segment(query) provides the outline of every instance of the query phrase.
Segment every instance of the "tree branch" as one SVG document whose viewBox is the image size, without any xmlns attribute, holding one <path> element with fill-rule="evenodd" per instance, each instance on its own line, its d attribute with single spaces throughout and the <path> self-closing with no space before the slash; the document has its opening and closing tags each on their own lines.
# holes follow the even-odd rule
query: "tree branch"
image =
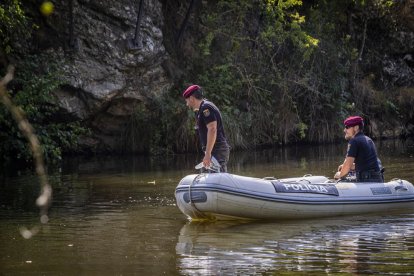
<svg viewBox="0 0 414 276">
<path fill-rule="evenodd" d="M 35 166 L 37 175 L 39 176 L 41 188 L 41 193 L 35 202 L 40 209 L 40 223 L 48 223 L 48 209 L 51 201 L 52 189 L 48 182 L 48 180 L 44 164 L 42 150 L 38 139 L 31 125 L 26 118 L 22 110 L 18 107 L 14 105 L 7 92 L 7 84 L 13 79 L 14 73 L 14 67 L 9 65 L 6 75 L 0 81 L 0 102 L 2 102 L 11 113 L 19 128 L 22 133 L 28 141 L 34 158 Z M 31 238 L 38 230 L 38 226 L 30 230 L 23 228 L 20 229 L 22 235 L 26 238 Z"/>
</svg>

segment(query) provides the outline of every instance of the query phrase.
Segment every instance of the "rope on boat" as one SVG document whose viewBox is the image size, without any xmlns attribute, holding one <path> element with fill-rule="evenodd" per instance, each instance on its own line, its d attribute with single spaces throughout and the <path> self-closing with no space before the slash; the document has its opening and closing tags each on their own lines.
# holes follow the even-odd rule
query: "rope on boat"
<svg viewBox="0 0 414 276">
<path fill-rule="evenodd" d="M 398 183 L 399 185 L 400 186 L 396 186 L 393 188 L 397 191 L 399 190 L 404 191 L 408 191 L 408 188 L 407 187 L 401 179 L 397 178 L 394 178 L 390 181 L 394 181 Z"/>
<path fill-rule="evenodd" d="M 195 177 L 189 186 L 189 200 L 191 205 L 194 209 L 192 211 L 194 215 L 198 217 L 202 217 L 206 218 L 207 216 L 200 211 L 196 206 L 192 199 L 192 192 L 191 188 L 195 182 L 199 180 L 204 174 L 202 172 Z"/>
</svg>

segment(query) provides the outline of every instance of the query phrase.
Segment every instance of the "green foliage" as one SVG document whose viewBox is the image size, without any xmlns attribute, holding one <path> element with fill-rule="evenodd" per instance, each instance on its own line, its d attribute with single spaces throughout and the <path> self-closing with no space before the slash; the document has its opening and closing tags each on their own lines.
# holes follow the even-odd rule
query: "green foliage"
<svg viewBox="0 0 414 276">
<path fill-rule="evenodd" d="M 270 0 L 246 1 L 221 1 L 202 15 L 202 21 L 206 30 L 204 38 L 199 45 L 199 51 L 203 53 L 196 62 L 198 75 L 191 80 L 204 86 L 209 98 L 219 106 L 227 123 L 227 128 L 233 148 L 305 141 L 315 142 L 332 141 L 342 137 L 340 126 L 343 118 L 352 114 L 365 114 L 370 117 L 375 117 L 373 110 L 380 114 L 379 106 L 385 109 L 390 116 L 397 116 L 399 107 L 382 97 L 367 97 L 362 90 L 363 77 L 360 73 L 363 66 L 369 67 L 369 62 L 381 55 L 373 52 L 377 47 L 366 47 L 377 40 L 368 36 L 379 31 L 375 29 L 380 24 L 380 30 L 389 32 L 395 24 L 391 15 L 394 7 L 391 1 L 382 0 L 364 1 L 353 0 L 337 1 L 315 1 L 311 3 L 299 1 L 276 1 Z M 359 84 L 355 86 L 350 85 L 354 81 Z M 250 106 L 244 109 L 246 101 Z M 383 95 L 379 92 L 374 95 Z"/>
<path fill-rule="evenodd" d="M 21 1 L 15 0 L 5 0 L 0 5 L 0 70 L 1 75 L 11 59 L 16 66 L 15 77 L 9 88 L 11 98 L 14 104 L 22 110 L 35 131 L 42 146 L 45 159 L 50 162 L 59 160 L 64 152 L 77 151 L 77 142 L 79 135 L 88 132 L 78 121 L 61 121 L 56 116 L 59 109 L 52 93 L 61 85 L 59 67 L 48 53 L 40 54 L 29 54 L 31 33 L 36 26 L 31 24 L 31 19 L 23 12 Z M 0 104 L 0 157 L 3 161 L 16 159 L 27 161 L 32 159 L 31 152 L 29 146 L 9 112 L 4 106 Z"/>
<path fill-rule="evenodd" d="M 305 22 L 305 16 L 299 14 L 296 8 L 302 5 L 302 1 L 273 1 L 269 0 L 267 1 L 263 1 L 264 9 L 265 25 L 264 23 L 265 30 L 262 34 L 261 38 L 263 43 L 270 49 L 272 45 L 283 44 L 290 41 L 297 50 L 301 52 L 304 59 L 308 59 L 319 42 L 319 40 L 306 33 L 302 28 L 302 26 Z"/>
<path fill-rule="evenodd" d="M 290 139 L 297 140 L 306 139 L 306 123 L 302 122 L 295 95 L 291 94 L 291 89 L 298 91 L 292 81 L 298 79 L 296 73 L 311 56 L 320 41 L 302 29 L 306 18 L 298 12 L 302 1 L 243 1 L 220 1 L 214 11 L 209 10 L 204 16 L 209 31 L 200 45 L 200 51 L 209 55 L 208 59 L 203 58 L 196 63 L 200 65 L 200 73 L 197 77 L 197 82 L 203 85 L 207 92 L 207 96 L 220 107 L 224 120 L 227 124 L 227 132 L 233 147 L 247 147 L 272 144 L 287 143 Z"/>
<path fill-rule="evenodd" d="M 167 93 L 161 97 L 154 96 L 145 100 L 146 104 L 141 103 L 136 106 L 135 111 L 129 120 L 125 131 L 122 136 L 123 146 L 124 152 L 129 153 L 146 153 L 154 155 L 169 154 L 177 151 L 182 152 L 194 149 L 194 144 L 189 146 L 189 139 L 195 141 L 190 137 L 195 137 L 194 124 L 194 114 L 187 114 L 187 110 L 184 101 L 177 101 L 177 95 L 180 95 L 180 92 L 170 90 L 170 94 Z"/>
<path fill-rule="evenodd" d="M 30 37 L 30 31 L 31 31 L 28 18 L 27 18 L 22 9 L 21 4 L 19 0 L 4 0 L 0 5 L 0 48 L 3 55 L 7 55 L 13 52 L 16 43 L 22 42 L 25 39 Z"/>
<path fill-rule="evenodd" d="M 247 95 L 243 89 L 243 80 L 235 67 L 226 64 L 224 65 L 218 65 L 200 76 L 199 82 L 203 84 L 203 88 L 208 99 L 216 103 L 220 103 L 219 107 L 222 113 L 224 125 L 229 139 L 237 143 L 238 146 L 244 148 L 248 147 L 249 136 L 245 134 L 251 133 L 247 130 L 252 124 L 250 114 L 241 111 L 240 103 L 247 100 Z M 238 99 L 241 101 L 238 105 L 234 105 L 234 99 Z"/>
<path fill-rule="evenodd" d="M 15 105 L 22 109 L 28 120 L 34 128 L 43 149 L 45 160 L 50 162 L 59 160 L 64 152 L 76 151 L 77 147 L 77 140 L 80 135 L 86 133 L 88 130 L 81 126 L 80 122 L 68 122 L 60 121 L 55 117 L 58 110 L 53 93 L 60 85 L 59 73 L 57 65 L 52 62 L 49 57 L 46 55 L 26 56 L 25 61 L 19 64 L 16 74 L 10 89 L 10 95 Z M 4 106 L 0 105 L 0 130 L 1 136 L 0 153 L 3 159 L 18 159 L 27 161 L 31 160 L 31 152 L 25 139 L 20 132 L 16 123 Z"/>
<path fill-rule="evenodd" d="M 396 101 L 399 108 L 399 115 L 398 119 L 401 124 L 402 128 L 402 136 L 414 136 L 414 108 L 413 110 L 414 102 L 414 88 L 412 87 L 410 88 L 404 88 L 399 91 L 398 96 L 394 98 Z"/>
<path fill-rule="evenodd" d="M 378 91 L 372 87 L 372 80 L 365 81 L 359 70 L 362 37 L 364 32 L 364 20 L 377 20 L 390 13 L 389 1 L 376 0 L 372 1 L 345 0 L 341 1 L 279 1 L 265 0 L 253 1 L 244 0 L 240 1 L 218 1 L 211 5 L 205 5 L 201 11 L 202 28 L 193 37 L 202 37 L 195 43 L 198 48 L 197 54 L 191 57 L 187 81 L 179 90 L 174 89 L 167 97 L 148 99 L 150 105 L 137 109 L 137 118 L 132 117 L 131 121 L 137 120 L 129 129 L 136 129 L 135 137 L 142 142 L 141 148 L 135 150 L 155 153 L 194 150 L 199 148 L 194 126 L 194 114 L 187 109 L 179 96 L 187 83 L 202 84 L 207 98 L 215 103 L 221 110 L 227 135 L 233 148 L 245 148 L 302 141 L 313 142 L 333 141 L 337 139 L 343 139 L 341 129 L 343 119 L 348 115 L 362 114 L 368 118 L 376 118 L 384 124 L 402 116 L 401 104 L 382 91 Z M 350 88 L 350 72 L 356 67 L 357 86 Z M 365 47 L 362 52 L 370 54 L 372 50 Z M 376 42 L 368 37 L 366 43 Z M 370 29 L 367 34 L 375 33 L 375 29 Z M 352 29 L 348 24 L 352 18 Z M 393 26 L 391 21 L 386 26 Z"/>
</svg>

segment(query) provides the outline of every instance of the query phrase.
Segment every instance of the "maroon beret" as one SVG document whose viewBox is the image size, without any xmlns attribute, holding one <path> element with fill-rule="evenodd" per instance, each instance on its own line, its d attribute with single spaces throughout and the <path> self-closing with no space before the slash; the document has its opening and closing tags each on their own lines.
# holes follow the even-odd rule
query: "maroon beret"
<svg viewBox="0 0 414 276">
<path fill-rule="evenodd" d="M 188 98 L 189 97 L 196 91 L 200 89 L 200 86 L 196 85 L 192 85 L 190 86 L 184 91 L 182 95 L 184 98 Z"/>
<path fill-rule="evenodd" d="M 347 127 L 352 127 L 358 125 L 363 124 L 363 118 L 359 116 L 351 116 L 344 120 L 344 125 Z"/>
</svg>

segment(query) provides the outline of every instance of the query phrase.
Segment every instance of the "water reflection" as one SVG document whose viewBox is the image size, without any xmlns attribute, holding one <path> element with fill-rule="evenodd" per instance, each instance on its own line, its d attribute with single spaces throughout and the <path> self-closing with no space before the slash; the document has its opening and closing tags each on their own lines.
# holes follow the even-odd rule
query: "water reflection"
<svg viewBox="0 0 414 276">
<path fill-rule="evenodd" d="M 223 275 L 246 275 L 292 271 L 301 272 L 378 274 L 390 272 L 408 275 L 414 270 L 414 226 L 414 214 L 401 217 L 370 217 L 334 219 L 294 221 L 271 223 L 252 222 L 248 223 L 187 223 L 180 231 L 176 251 L 179 256 L 177 264 L 182 274 Z M 370 224 L 367 220 L 375 222 Z"/>
</svg>

